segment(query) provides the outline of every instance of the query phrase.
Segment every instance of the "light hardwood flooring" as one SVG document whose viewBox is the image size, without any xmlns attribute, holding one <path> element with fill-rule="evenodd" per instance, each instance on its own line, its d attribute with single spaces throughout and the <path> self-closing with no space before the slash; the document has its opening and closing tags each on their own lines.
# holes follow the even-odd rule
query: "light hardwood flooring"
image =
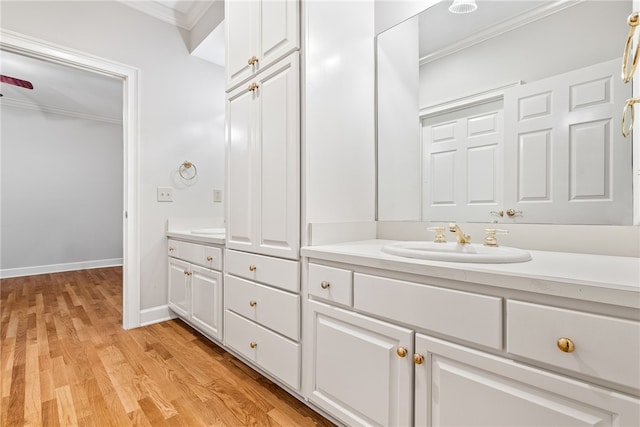
<svg viewBox="0 0 640 427">
<path fill-rule="evenodd" d="M 1 341 L 0 354 L 1 426 L 149 426 L 311 426 L 332 424 L 276 385 L 178 320 L 126 331 L 121 328 L 122 302 L 122 268 L 103 268 L 0 280 Z"/>
</svg>

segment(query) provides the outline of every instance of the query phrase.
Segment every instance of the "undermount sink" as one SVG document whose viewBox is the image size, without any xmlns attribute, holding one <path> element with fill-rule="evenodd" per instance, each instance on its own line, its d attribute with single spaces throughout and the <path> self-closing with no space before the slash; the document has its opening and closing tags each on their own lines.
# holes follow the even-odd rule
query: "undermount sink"
<svg viewBox="0 0 640 427">
<path fill-rule="evenodd" d="M 512 263 L 529 261 L 531 257 L 530 253 L 524 250 L 516 248 L 498 246 L 494 247 L 487 246 L 480 244 L 460 244 L 456 242 L 445 242 L 441 243 L 437 242 L 421 241 L 400 241 L 402 242 L 391 243 L 383 246 L 382 251 L 388 254 L 404 257 L 428 260 L 459 262 L 482 263 Z"/>
<path fill-rule="evenodd" d="M 224 233 L 226 232 L 225 228 L 203 228 L 201 229 L 197 229 L 189 231 L 193 234 L 210 235 L 226 234 Z"/>
</svg>

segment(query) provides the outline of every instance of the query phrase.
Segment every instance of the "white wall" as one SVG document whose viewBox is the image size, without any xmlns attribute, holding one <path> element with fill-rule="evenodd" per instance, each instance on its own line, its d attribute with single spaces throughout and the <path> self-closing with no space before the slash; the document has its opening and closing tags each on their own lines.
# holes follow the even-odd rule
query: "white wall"
<svg viewBox="0 0 640 427">
<path fill-rule="evenodd" d="M 122 258 L 123 162 L 123 138 L 122 125 L 7 106 L 3 104 L 0 110 L 2 121 L 1 133 L 2 151 L 0 171 L 1 193 L 1 234 L 2 258 L 0 262 L 3 277 L 77 268 L 78 265 L 92 266 L 118 264 Z"/>
<path fill-rule="evenodd" d="M 3 28 L 128 65 L 140 69 L 140 130 L 139 169 L 140 177 L 139 198 L 141 249 L 141 309 L 148 309 L 165 305 L 167 300 L 166 244 L 165 229 L 167 217 L 223 217 L 223 205 L 211 202 L 213 188 L 222 189 L 224 177 L 224 74 L 222 68 L 189 55 L 187 37 L 176 28 L 115 1 L 67 2 L 48 1 L 42 2 L 3 1 L 1 23 Z M 198 169 L 198 181 L 190 187 L 181 186 L 176 179 L 177 168 L 185 160 L 193 161 Z M 156 201 L 156 186 L 175 186 L 174 203 L 160 203 Z"/>
<path fill-rule="evenodd" d="M 353 1 L 311 1 L 306 3 L 303 18 L 306 37 L 303 70 L 303 133 L 305 160 L 303 167 L 306 223 L 375 221 L 375 187 L 374 92 L 375 88 L 374 35 L 374 13 L 373 2 Z"/>
</svg>

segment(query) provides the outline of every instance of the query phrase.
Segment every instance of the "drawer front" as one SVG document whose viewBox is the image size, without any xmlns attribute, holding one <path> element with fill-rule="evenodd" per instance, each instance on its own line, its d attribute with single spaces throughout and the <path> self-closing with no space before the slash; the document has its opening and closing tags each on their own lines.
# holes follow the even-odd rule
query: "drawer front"
<svg viewBox="0 0 640 427">
<path fill-rule="evenodd" d="M 283 382 L 295 389 L 300 389 L 300 345 L 262 327 L 229 311 L 225 311 L 225 344 L 273 375 Z"/>
<path fill-rule="evenodd" d="M 342 269 L 329 267 L 311 263 L 309 266 L 309 294 L 325 300 L 345 305 L 352 306 L 353 300 L 353 283 L 352 279 L 353 275 L 351 271 Z"/>
<path fill-rule="evenodd" d="M 181 259 L 194 264 L 205 267 L 217 270 L 222 270 L 222 249 L 218 247 L 207 246 L 199 244 L 170 239 L 168 241 L 168 255 L 172 257 Z"/>
<path fill-rule="evenodd" d="M 397 280 L 362 274 L 354 273 L 354 307 L 359 310 L 427 330 L 497 349 L 502 349 L 502 298 L 492 297 Z"/>
<path fill-rule="evenodd" d="M 290 293 L 258 284 L 232 276 L 226 275 L 225 280 L 225 308 L 252 320 L 257 323 L 284 335 L 296 341 L 300 339 L 300 295 Z"/>
<path fill-rule="evenodd" d="M 231 250 L 227 250 L 225 254 L 225 269 L 226 273 L 293 292 L 299 292 L 299 262 L 235 251 Z"/>
<path fill-rule="evenodd" d="M 621 319 L 517 301 L 507 300 L 507 352 L 516 355 L 571 371 L 603 379 L 640 390 L 640 322 Z M 557 344 L 559 338 L 569 338 L 574 345 L 572 352 L 561 351 Z"/>
</svg>

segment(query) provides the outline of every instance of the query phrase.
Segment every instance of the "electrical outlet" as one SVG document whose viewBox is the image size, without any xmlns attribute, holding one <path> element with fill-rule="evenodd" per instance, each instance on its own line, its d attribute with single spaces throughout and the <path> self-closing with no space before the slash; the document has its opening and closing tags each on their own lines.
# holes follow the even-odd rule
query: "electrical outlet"
<svg viewBox="0 0 640 427">
<path fill-rule="evenodd" d="M 172 202 L 173 200 L 173 188 L 169 187 L 157 187 L 157 201 L 160 202 Z"/>
<path fill-rule="evenodd" d="M 215 190 L 214 188 L 213 193 L 213 202 L 216 203 L 222 202 L 222 190 Z"/>
</svg>

